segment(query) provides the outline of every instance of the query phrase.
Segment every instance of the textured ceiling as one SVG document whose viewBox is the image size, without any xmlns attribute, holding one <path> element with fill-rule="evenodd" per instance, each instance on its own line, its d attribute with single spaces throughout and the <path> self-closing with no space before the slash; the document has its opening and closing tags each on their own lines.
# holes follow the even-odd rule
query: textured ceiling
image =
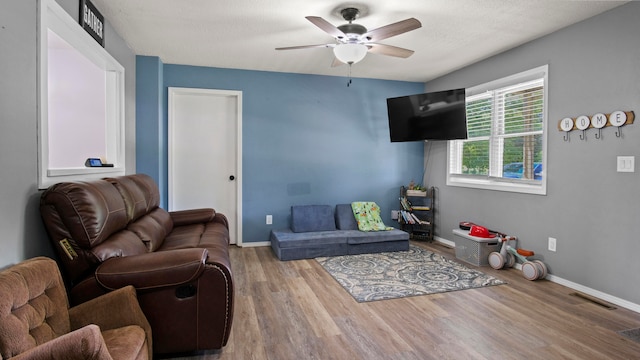
<svg viewBox="0 0 640 360">
<path fill-rule="evenodd" d="M 360 8 L 364 14 L 355 21 L 370 30 L 412 17 L 416 18 L 423 24 L 420 29 L 383 40 L 379 43 L 412 49 L 416 52 L 407 59 L 371 54 L 352 67 L 352 76 L 357 77 L 424 82 L 545 35 L 623 4 L 628 1 L 503 0 L 371 0 L 359 2 L 345 2 L 322 0 L 93 0 L 93 2 L 134 52 L 139 55 L 159 56 L 164 63 L 283 72 L 344 76 L 348 74 L 347 66 L 330 67 L 334 56 L 330 48 L 278 51 L 274 48 L 300 45 L 333 43 L 333 38 L 305 19 L 305 16 L 319 16 L 336 26 L 346 23 L 339 15 L 339 9 L 349 6 Z"/>
</svg>

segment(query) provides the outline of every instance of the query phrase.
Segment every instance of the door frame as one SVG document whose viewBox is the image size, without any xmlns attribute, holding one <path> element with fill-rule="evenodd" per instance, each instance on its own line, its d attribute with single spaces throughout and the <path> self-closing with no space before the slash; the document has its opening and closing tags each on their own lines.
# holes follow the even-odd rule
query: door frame
<svg viewBox="0 0 640 360">
<path fill-rule="evenodd" d="M 173 172 L 172 172 L 174 156 L 172 152 L 173 146 L 173 139 L 171 135 L 176 119 L 174 101 L 176 95 L 203 95 L 221 97 L 230 97 L 235 98 L 236 104 L 236 127 L 235 172 L 236 192 L 235 196 L 236 204 L 236 224 L 228 224 L 236 227 L 236 245 L 241 247 L 243 243 L 242 238 L 242 144 L 242 91 L 195 88 L 168 87 L 168 166 L 168 188 L 172 182 Z M 171 199 L 171 195 L 169 192 L 168 205 L 170 207 Z"/>
</svg>

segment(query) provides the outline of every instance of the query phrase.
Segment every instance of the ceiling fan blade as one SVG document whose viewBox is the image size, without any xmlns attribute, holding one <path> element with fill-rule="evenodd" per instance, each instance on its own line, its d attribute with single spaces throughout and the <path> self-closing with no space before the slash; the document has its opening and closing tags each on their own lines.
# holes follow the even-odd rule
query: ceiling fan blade
<svg viewBox="0 0 640 360">
<path fill-rule="evenodd" d="M 415 51 L 390 45 L 370 43 L 365 44 L 369 47 L 368 52 L 383 55 L 398 57 L 402 58 L 406 58 L 412 55 Z"/>
<path fill-rule="evenodd" d="M 420 22 L 414 18 L 408 19 L 391 24 L 369 31 L 361 36 L 368 39 L 371 41 L 377 41 L 401 34 L 410 31 L 420 28 L 422 26 Z"/>
<path fill-rule="evenodd" d="M 337 28 L 337 27 L 320 17 L 314 16 L 308 16 L 305 18 L 321 29 L 327 33 L 335 38 L 345 38 L 346 34 Z"/>
<path fill-rule="evenodd" d="M 282 47 L 277 48 L 274 50 L 295 50 L 299 49 L 318 48 L 324 48 L 333 47 L 336 45 L 334 44 L 318 44 L 316 45 L 304 45 L 300 46 Z"/>
</svg>

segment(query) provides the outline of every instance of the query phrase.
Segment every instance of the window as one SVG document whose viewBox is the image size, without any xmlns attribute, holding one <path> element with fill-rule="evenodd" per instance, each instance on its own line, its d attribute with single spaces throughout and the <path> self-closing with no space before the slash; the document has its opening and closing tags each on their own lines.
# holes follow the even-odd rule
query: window
<svg viewBox="0 0 640 360">
<path fill-rule="evenodd" d="M 537 194 L 546 194 L 546 89 L 548 66 L 547 65 L 489 83 L 467 89 L 466 102 L 468 139 L 448 141 L 448 185 Z"/>
<path fill-rule="evenodd" d="M 94 179 L 109 176 L 124 175 L 124 68 L 53 0 L 39 0 L 38 54 L 39 64 L 38 84 L 39 88 L 38 185 L 41 189 L 62 181 Z M 85 167 L 86 158 L 100 158 L 107 163 L 113 163 L 113 167 L 95 168 Z"/>
</svg>

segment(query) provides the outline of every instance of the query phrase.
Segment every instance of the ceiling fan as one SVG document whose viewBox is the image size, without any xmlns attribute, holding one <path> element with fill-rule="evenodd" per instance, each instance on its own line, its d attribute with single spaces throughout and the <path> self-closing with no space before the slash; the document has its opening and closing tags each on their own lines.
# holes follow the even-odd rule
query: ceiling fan
<svg viewBox="0 0 640 360">
<path fill-rule="evenodd" d="M 332 67 L 344 64 L 352 65 L 362 60 L 368 52 L 395 57 L 406 58 L 412 55 L 414 51 L 407 49 L 394 46 L 376 43 L 379 41 L 417 29 L 421 27 L 421 22 L 414 18 L 411 18 L 371 30 L 361 25 L 353 23 L 360 13 L 359 9 L 351 7 L 340 10 L 340 13 L 347 23 L 337 27 L 320 17 L 314 16 L 307 16 L 306 19 L 336 39 L 336 43 L 329 44 L 307 45 L 275 48 L 278 50 L 290 50 L 325 47 L 333 49 L 335 57 Z"/>
</svg>

